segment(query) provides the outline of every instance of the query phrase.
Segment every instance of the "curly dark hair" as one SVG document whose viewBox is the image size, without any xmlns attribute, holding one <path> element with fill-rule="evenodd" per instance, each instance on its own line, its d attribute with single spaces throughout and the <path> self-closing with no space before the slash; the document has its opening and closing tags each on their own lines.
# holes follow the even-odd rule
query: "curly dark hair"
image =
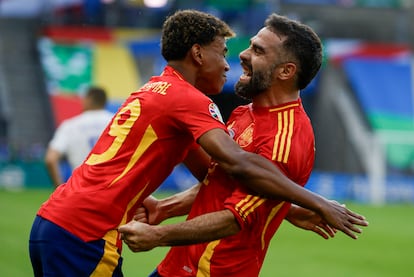
<svg viewBox="0 0 414 277">
<path fill-rule="evenodd" d="M 234 37 L 235 33 L 226 23 L 214 16 L 206 13 L 194 10 L 182 10 L 176 12 L 167 18 L 163 25 L 161 43 L 161 52 L 166 61 L 178 60 L 182 60 L 190 49 L 194 44 L 207 45 L 213 41 L 218 36 L 226 38 Z"/>
<path fill-rule="evenodd" d="M 315 77 L 321 66 L 323 53 L 321 40 L 315 32 L 308 26 L 297 21 L 273 13 L 265 20 L 265 26 L 275 33 L 286 37 L 283 46 L 287 53 L 291 54 L 298 66 L 297 85 L 299 89 L 304 89 L 311 81 Z"/>
</svg>

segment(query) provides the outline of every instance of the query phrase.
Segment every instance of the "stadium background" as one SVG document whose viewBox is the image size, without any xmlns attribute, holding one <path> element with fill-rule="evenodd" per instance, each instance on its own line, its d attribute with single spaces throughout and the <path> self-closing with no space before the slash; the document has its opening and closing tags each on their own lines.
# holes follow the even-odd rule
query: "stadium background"
<svg viewBox="0 0 414 277">
<path fill-rule="evenodd" d="M 350 200 L 365 203 L 414 202 L 414 94 L 412 48 L 414 44 L 414 5 L 412 1 L 396 0 L 247 0 L 165 1 L 164 6 L 149 7 L 163 1 L 123 0 L 61 0 L 49 1 L 1 0 L 0 5 L 0 189 L 15 189 L 52 187 L 43 163 L 43 157 L 48 141 L 61 121 L 80 112 L 80 96 L 88 85 L 101 85 L 108 90 L 110 97 L 109 110 L 115 111 L 122 101 L 152 75 L 160 73 L 165 64 L 160 55 L 159 44 L 160 27 L 166 16 L 177 9 L 194 8 L 213 13 L 224 19 L 236 30 L 238 37 L 228 41 L 230 73 L 222 94 L 213 98 L 219 105 L 225 118 L 235 106 L 244 103 L 232 93 L 233 84 L 241 73 L 237 54 L 248 45 L 249 37 L 257 32 L 268 13 L 275 12 L 303 21 L 313 27 L 323 40 L 325 48 L 325 62 L 319 75 L 302 93 L 305 107 L 311 118 L 315 131 L 317 153 L 315 167 L 307 188 L 340 201 Z M 192 184 L 194 180 L 180 165 L 161 187 L 165 190 L 180 190 Z"/>
</svg>

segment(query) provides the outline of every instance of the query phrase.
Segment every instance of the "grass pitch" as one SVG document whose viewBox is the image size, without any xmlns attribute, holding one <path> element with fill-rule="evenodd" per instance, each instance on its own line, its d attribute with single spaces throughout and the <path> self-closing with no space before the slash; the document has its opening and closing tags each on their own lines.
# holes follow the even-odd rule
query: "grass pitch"
<svg viewBox="0 0 414 277">
<path fill-rule="evenodd" d="M 261 272 L 261 277 L 286 276 L 293 277 L 297 276 L 340 277 L 398 277 L 413 276 L 414 272 L 413 254 L 414 244 L 414 204 L 397 204 L 381 206 L 375 206 L 347 203 L 347 206 L 355 211 L 365 215 L 370 223 L 358 240 L 353 240 L 339 232 L 334 239 L 324 240 L 312 233 L 294 228 L 287 222 L 283 223 L 273 239 Z M 4 191 L 0 189 L 0 209 L 1 213 L 0 228 L 0 276 L 14 276 L 18 277 L 33 276 L 28 255 L 28 239 L 31 225 L 36 212 L 41 203 L 46 199 L 52 190 L 34 189 L 17 192 Z M 164 256 L 168 248 L 159 248 L 148 252 L 138 253 L 133 253 L 125 246 L 124 251 L 124 273 L 126 277 L 131 276 L 139 277 L 148 275 Z"/>
</svg>

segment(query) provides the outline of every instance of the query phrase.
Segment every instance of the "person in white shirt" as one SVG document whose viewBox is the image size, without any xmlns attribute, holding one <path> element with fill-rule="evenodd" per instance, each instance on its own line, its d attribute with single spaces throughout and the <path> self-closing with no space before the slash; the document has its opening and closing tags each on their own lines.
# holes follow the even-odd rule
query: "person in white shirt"
<svg viewBox="0 0 414 277">
<path fill-rule="evenodd" d="M 83 107 L 84 111 L 80 114 L 64 121 L 61 124 L 57 129 L 52 139 L 49 143 L 45 158 L 46 167 L 55 188 L 64 181 L 60 169 L 60 163 L 63 158 L 66 158 L 72 170 L 81 164 L 87 156 L 102 132 L 114 115 L 105 109 L 107 98 L 105 90 L 99 87 L 90 87 L 87 92 L 83 100 Z"/>
</svg>

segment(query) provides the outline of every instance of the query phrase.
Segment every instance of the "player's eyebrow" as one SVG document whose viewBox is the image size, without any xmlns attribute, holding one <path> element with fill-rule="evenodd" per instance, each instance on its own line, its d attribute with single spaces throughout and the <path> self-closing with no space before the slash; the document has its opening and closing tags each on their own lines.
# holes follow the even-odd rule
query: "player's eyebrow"
<svg viewBox="0 0 414 277">
<path fill-rule="evenodd" d="M 251 41 L 250 45 L 255 51 L 264 52 L 265 52 L 265 48 L 262 46 L 252 41 Z"/>
</svg>

